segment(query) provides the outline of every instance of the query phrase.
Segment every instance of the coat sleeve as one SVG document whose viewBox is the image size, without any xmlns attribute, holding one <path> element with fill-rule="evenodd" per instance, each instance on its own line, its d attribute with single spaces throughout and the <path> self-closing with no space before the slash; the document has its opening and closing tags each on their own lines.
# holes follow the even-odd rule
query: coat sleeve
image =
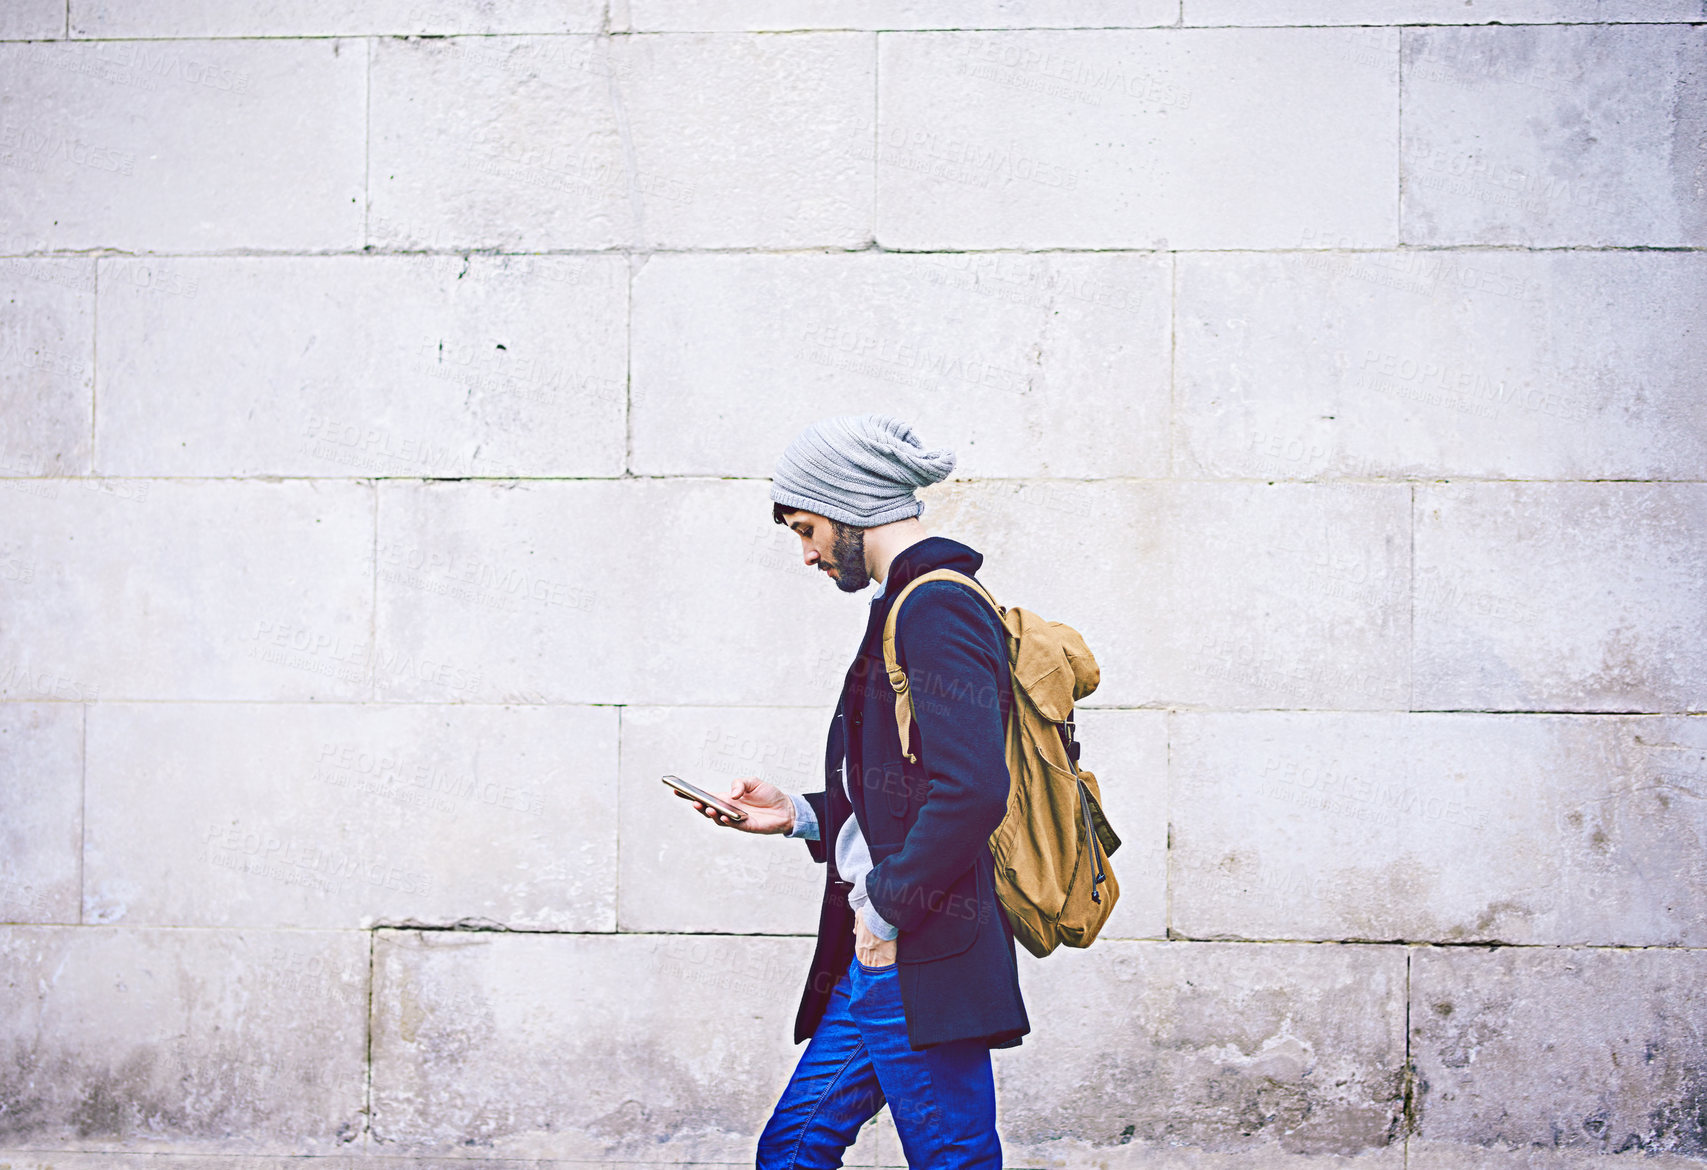
<svg viewBox="0 0 1707 1170">
<path fill-rule="evenodd" d="M 818 837 L 805 839 L 813 862 L 822 863 L 826 862 L 826 849 L 823 840 L 823 827 L 827 824 L 826 801 L 826 793 L 822 791 L 816 793 L 800 794 L 811 808 L 819 827 Z"/>
<path fill-rule="evenodd" d="M 909 595 L 897 620 L 898 656 L 907 672 L 929 790 L 900 851 L 876 864 L 865 880 L 871 902 L 883 918 L 903 931 L 915 929 L 974 862 L 1007 811 L 1010 781 L 1006 760 L 1006 735 L 1000 699 L 1008 669 L 1006 646 L 987 601 L 954 582 L 928 582 Z"/>
</svg>

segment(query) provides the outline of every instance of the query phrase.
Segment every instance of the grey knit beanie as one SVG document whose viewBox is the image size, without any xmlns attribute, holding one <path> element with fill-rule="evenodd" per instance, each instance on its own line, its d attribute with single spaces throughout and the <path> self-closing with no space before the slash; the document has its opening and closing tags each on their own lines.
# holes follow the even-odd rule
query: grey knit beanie
<svg viewBox="0 0 1707 1170">
<path fill-rule="evenodd" d="M 927 450 L 905 423 L 883 414 L 834 416 L 810 425 L 789 444 L 775 466 L 771 500 L 858 527 L 871 527 L 922 514 L 924 504 L 912 494 L 915 489 L 944 479 L 956 465 L 954 452 L 944 449 Z"/>
</svg>

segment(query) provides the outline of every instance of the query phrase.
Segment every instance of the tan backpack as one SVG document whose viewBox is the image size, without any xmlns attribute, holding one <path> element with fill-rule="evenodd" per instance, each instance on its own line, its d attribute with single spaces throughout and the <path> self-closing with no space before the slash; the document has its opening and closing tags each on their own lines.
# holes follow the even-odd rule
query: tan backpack
<svg viewBox="0 0 1707 1170">
<path fill-rule="evenodd" d="M 1007 726 L 1006 757 L 1011 784 L 1006 815 L 990 837 L 997 891 L 1018 940 L 1034 955 L 1044 957 L 1059 945 L 1087 948 L 1094 940 L 1118 899 L 1119 887 L 1107 859 L 1121 844 L 1100 808 L 1100 791 L 1093 773 L 1078 769 L 1079 743 L 1072 737 L 1073 702 L 1095 691 L 1101 671 L 1079 633 L 1063 623 L 1047 621 L 1024 609 L 1000 607 L 976 580 L 953 570 L 937 569 L 918 576 L 901 591 L 888 613 L 883 639 L 885 663 L 896 698 L 896 713 L 902 751 L 910 762 L 917 762 L 911 748 L 912 703 L 908 680 L 896 661 L 895 631 L 901 605 L 912 589 L 931 580 L 954 580 L 974 589 L 994 608 L 1005 629 L 1014 700 Z"/>
</svg>

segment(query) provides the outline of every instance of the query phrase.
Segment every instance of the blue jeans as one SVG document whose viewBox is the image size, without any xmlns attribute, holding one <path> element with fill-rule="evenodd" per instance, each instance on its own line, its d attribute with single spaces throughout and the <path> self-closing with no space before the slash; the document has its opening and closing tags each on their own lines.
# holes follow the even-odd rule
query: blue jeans
<svg viewBox="0 0 1707 1170">
<path fill-rule="evenodd" d="M 916 1051 L 909 1047 L 896 967 L 868 968 L 854 959 L 838 981 L 825 1012 L 758 1142 L 758 1170 L 801 1170 L 842 1166 L 841 1153 L 854 1142 L 862 1125 L 888 1103 L 909 1167 L 1001 1170 L 1001 1148 L 995 1125 L 995 1096 L 989 1047 L 975 1041 L 954 1042 Z"/>
</svg>

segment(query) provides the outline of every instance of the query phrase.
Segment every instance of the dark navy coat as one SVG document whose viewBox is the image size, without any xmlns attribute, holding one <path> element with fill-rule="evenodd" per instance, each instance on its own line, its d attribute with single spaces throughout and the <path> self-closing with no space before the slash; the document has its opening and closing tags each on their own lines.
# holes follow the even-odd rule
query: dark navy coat
<svg viewBox="0 0 1707 1170">
<path fill-rule="evenodd" d="M 1030 1028 L 1019 988 L 1013 932 L 996 896 L 989 837 L 1005 813 L 1009 787 L 1004 726 L 1012 701 L 1005 630 L 987 602 L 963 584 L 930 581 L 909 594 L 897 623 L 897 649 L 914 697 L 913 764 L 905 760 L 899 743 L 894 697 L 883 662 L 882 632 L 891 604 L 908 582 L 932 568 L 951 568 L 973 577 L 984 558 L 966 545 L 943 537 L 929 537 L 901 551 L 892 561 L 882 595 L 873 600 L 862 644 L 845 680 L 827 744 L 824 791 L 806 794 L 820 825 L 820 839 L 807 842 L 814 860 L 827 864 L 827 878 L 810 977 L 796 1018 L 796 1043 L 813 1035 L 837 981 L 853 957 L 853 913 L 846 900 L 850 887 L 835 870 L 833 844 L 847 816 L 856 815 L 874 863 L 865 884 L 875 910 L 896 928 L 899 986 L 913 1049 L 959 1040 L 977 1040 L 991 1047 L 1015 1047 Z M 844 746 L 852 804 L 844 793 L 841 774 Z"/>
</svg>

